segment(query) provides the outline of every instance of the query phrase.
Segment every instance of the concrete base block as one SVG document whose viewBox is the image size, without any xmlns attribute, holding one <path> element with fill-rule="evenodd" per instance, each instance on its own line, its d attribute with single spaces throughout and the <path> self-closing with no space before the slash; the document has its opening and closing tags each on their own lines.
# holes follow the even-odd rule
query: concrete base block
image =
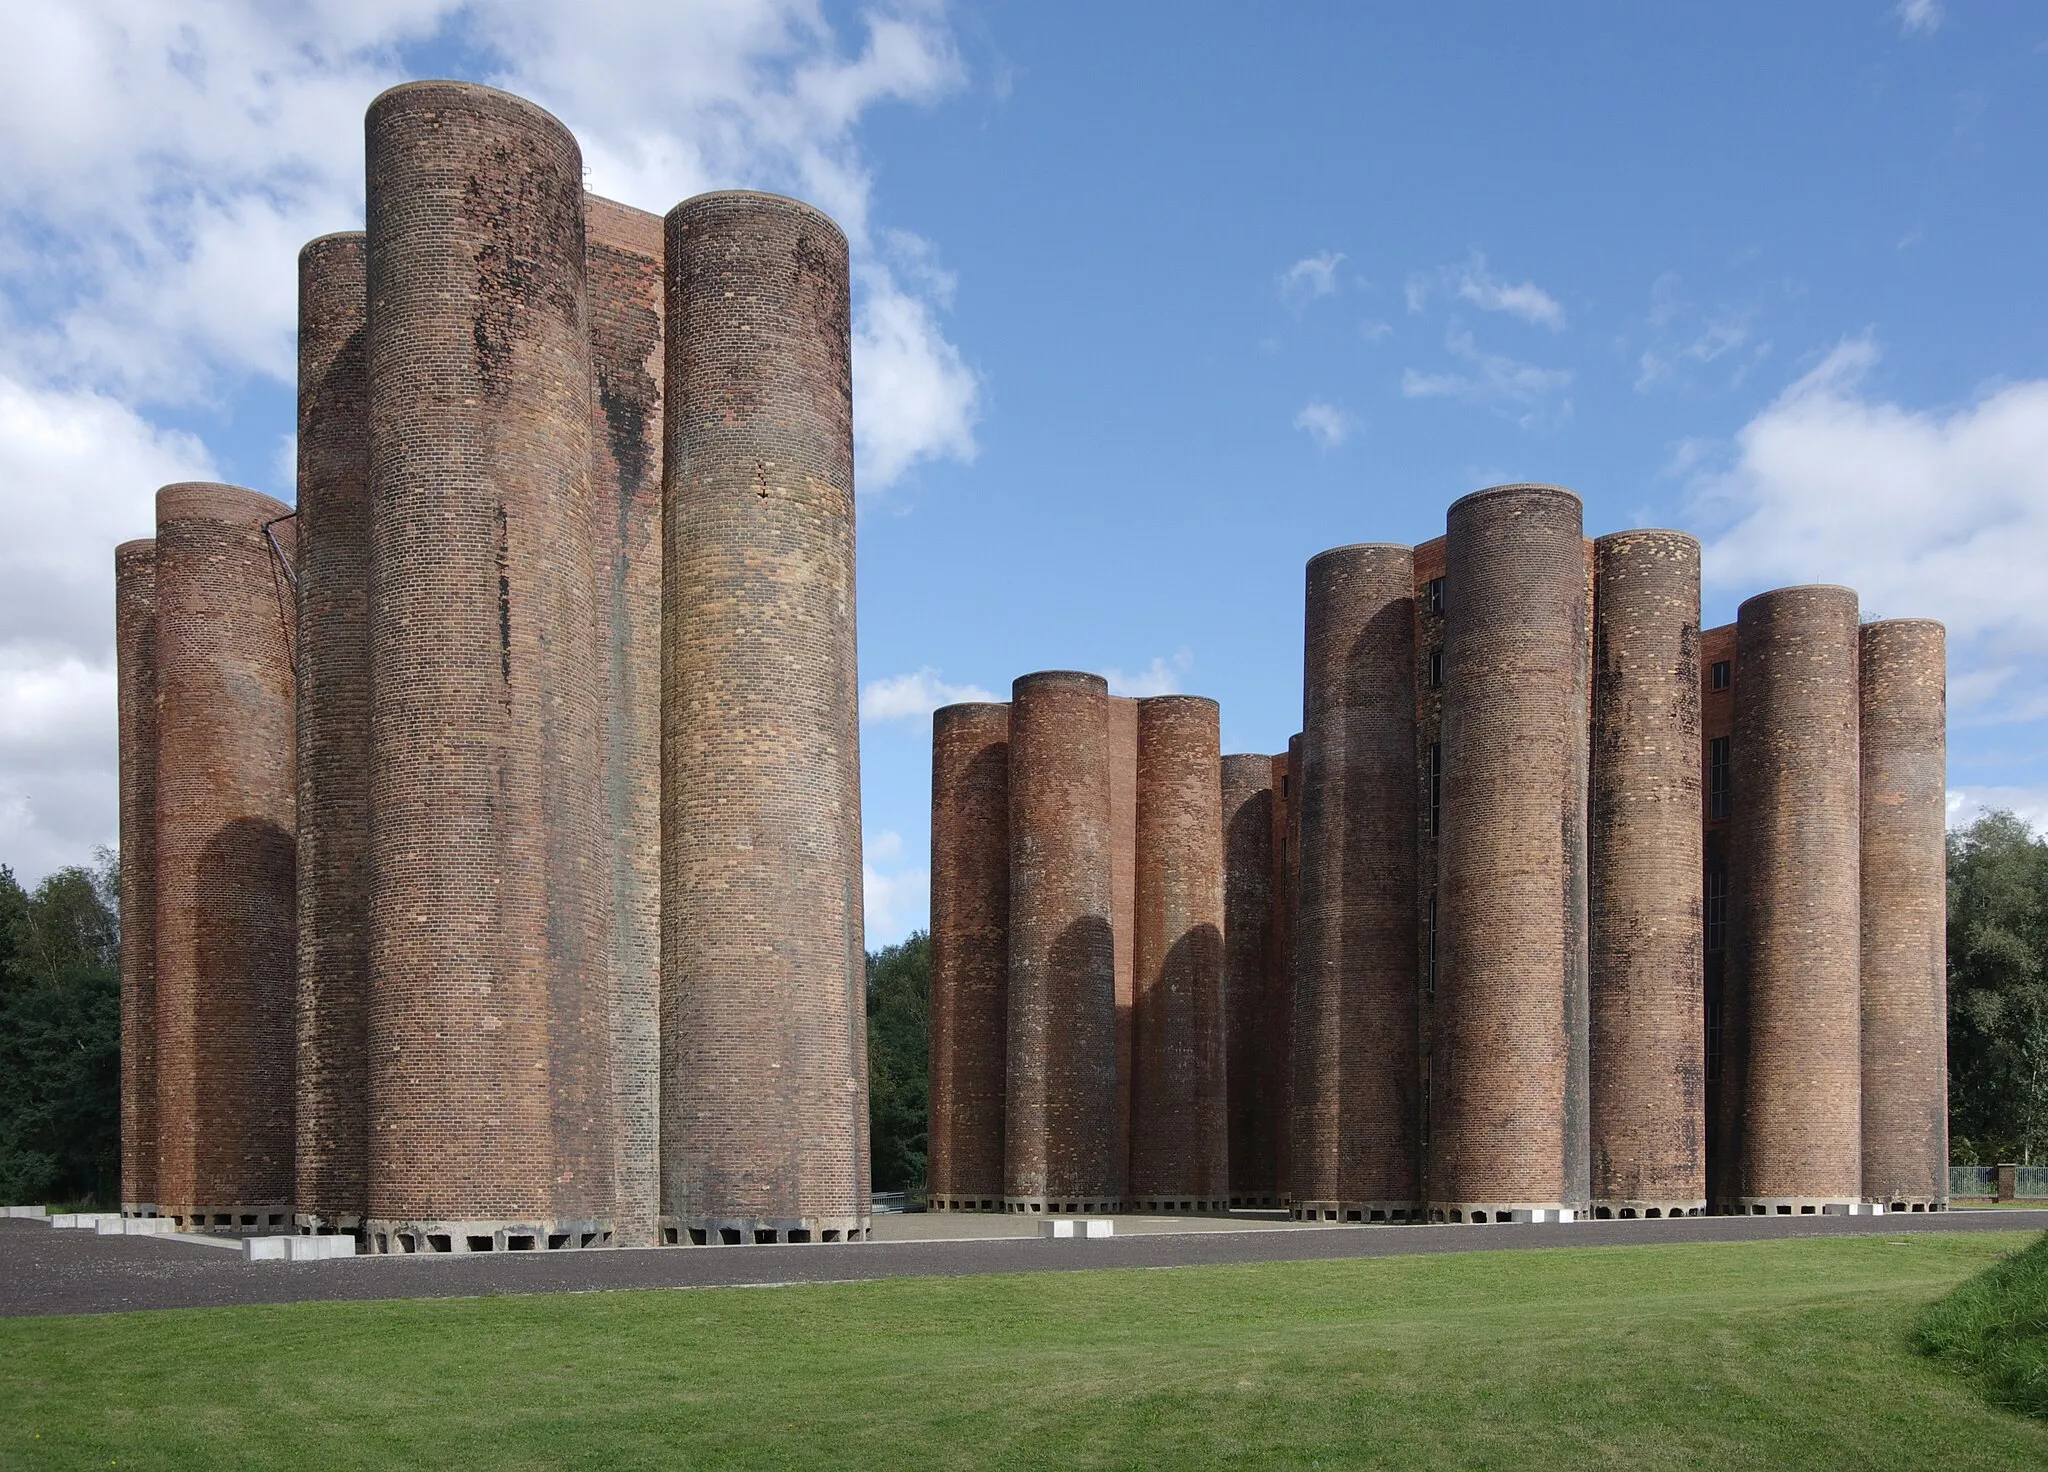
<svg viewBox="0 0 2048 1472">
<path fill-rule="evenodd" d="M 100 1231 L 102 1222 L 111 1221 L 117 1224 L 113 1230 L 118 1233 L 119 1215 L 114 1213 L 64 1213 L 46 1218 L 53 1228 L 90 1231 Z"/>
<path fill-rule="evenodd" d="M 14 1219 L 46 1219 L 48 1214 L 45 1205 L 13 1205 L 0 1210 L 0 1215 Z"/>
<path fill-rule="evenodd" d="M 1003 1198 L 1002 1210 L 1011 1214 L 1080 1216 L 1098 1213 L 1115 1213 L 1125 1211 L 1125 1203 L 1121 1198 L 1080 1193 L 1070 1195 L 1048 1196 L 1007 1196 Z"/>
<path fill-rule="evenodd" d="M 1662 1219 L 1678 1217 L 1694 1217 L 1706 1214 L 1706 1201 L 1702 1198 L 1695 1200 L 1611 1199 L 1594 1201 L 1589 1216 L 1597 1220 Z"/>
<path fill-rule="evenodd" d="M 1089 1219 L 1058 1218 L 1040 1221 L 1040 1236 L 1046 1238 L 1108 1238 L 1114 1236 L 1114 1221 L 1107 1219 Z"/>
<path fill-rule="evenodd" d="M 1483 1224 L 1510 1223 L 1569 1223 L 1579 1215 L 1574 1209 L 1551 1203 L 1536 1204 L 1494 1203 L 1451 1203 L 1431 1207 L 1429 1215 L 1432 1222 Z"/>
<path fill-rule="evenodd" d="M 129 1217 L 122 1220 L 123 1235 L 146 1236 L 168 1236 L 177 1234 L 177 1224 L 167 1217 Z"/>
<path fill-rule="evenodd" d="M 1790 1198 L 1739 1197 L 1731 1214 L 1760 1216 L 1833 1215 L 1854 1216 L 1883 1214 L 1883 1204 L 1852 1199 L 1815 1197 Z"/>
<path fill-rule="evenodd" d="M 992 1193 L 984 1196 L 935 1196 L 930 1200 L 928 1209 L 933 1212 L 956 1212 L 995 1213 L 1004 1210 L 1004 1200 L 999 1194 Z"/>
<path fill-rule="evenodd" d="M 1374 1200 L 1356 1201 L 1303 1199 L 1289 1203 L 1290 1216 L 1292 1220 L 1356 1224 L 1418 1223 L 1424 1219 L 1421 1203 L 1409 1200 Z"/>
<path fill-rule="evenodd" d="M 572 1250 L 615 1246 L 615 1223 L 611 1220 L 540 1221 L 371 1219 L 364 1222 L 362 1232 L 364 1251 L 371 1255 L 416 1253 L 421 1255 Z"/>
<path fill-rule="evenodd" d="M 864 1242 L 870 1239 L 871 1219 L 852 1216 L 828 1216 L 791 1218 L 717 1217 L 683 1218 L 664 1216 L 658 1220 L 661 1245 L 709 1246 L 830 1244 Z"/>
<path fill-rule="evenodd" d="M 291 1243 L 296 1239 L 280 1236 L 252 1236 L 243 1239 L 242 1244 L 245 1261 L 289 1261 Z"/>
</svg>

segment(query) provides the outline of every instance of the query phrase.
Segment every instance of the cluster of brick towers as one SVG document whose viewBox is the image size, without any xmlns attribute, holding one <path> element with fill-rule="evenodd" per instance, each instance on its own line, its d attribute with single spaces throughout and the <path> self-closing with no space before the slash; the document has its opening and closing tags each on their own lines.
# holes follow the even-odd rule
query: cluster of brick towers
<svg viewBox="0 0 2048 1472">
<path fill-rule="evenodd" d="M 690 1242 L 861 1240 L 868 1224 L 847 242 L 829 219 L 796 201 L 738 191 L 697 196 L 660 219 L 586 194 L 577 141 L 545 111 L 488 88 L 432 81 L 387 91 L 367 113 L 367 230 L 316 239 L 301 253 L 297 511 L 238 487 L 179 484 L 158 493 L 156 537 L 117 550 L 123 881 L 123 1209 L 203 1225 L 359 1232 L 372 1252 L 462 1251 Z"/>
<path fill-rule="evenodd" d="M 1852 590 L 1797 586 L 1751 597 L 1732 626 L 1701 632 L 1699 544 L 1677 531 L 1630 531 L 1587 541 L 1576 496 L 1521 484 L 1460 499 L 1436 542 L 1338 547 L 1307 564 L 1303 729 L 1284 756 L 1219 756 L 1216 706 L 1187 696 L 1118 702 L 1094 676 L 1051 672 L 1018 679 L 1010 703 L 945 707 L 934 719 L 931 1197 L 935 1209 L 1044 1212 L 1286 1205 L 1303 1220 L 1467 1222 L 1940 1209 L 1946 1204 L 1944 654 L 1941 625 L 1917 619 L 1861 623 Z"/>
</svg>

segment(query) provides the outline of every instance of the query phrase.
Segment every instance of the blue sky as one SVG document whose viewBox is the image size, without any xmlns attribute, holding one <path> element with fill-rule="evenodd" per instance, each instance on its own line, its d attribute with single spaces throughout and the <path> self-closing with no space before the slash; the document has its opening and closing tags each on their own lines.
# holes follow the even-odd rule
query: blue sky
<svg viewBox="0 0 2048 1472">
<path fill-rule="evenodd" d="M 1436 536 L 1450 499 L 1502 479 L 1556 480 L 1585 497 L 1588 532 L 1673 524 L 1708 543 L 1708 622 L 1757 589 L 1819 578 L 1858 586 L 1868 615 L 1933 615 L 1951 623 L 1951 812 L 2004 804 L 2048 820 L 2048 293 L 2048 12 L 2022 4 L 1853 3 L 1734 7 L 909 5 L 866 10 L 753 0 L 584 7 L 310 0 L 296 7 L 94 0 L 0 63 L 0 133 L 26 162 L 0 185 L 0 493 L 19 532 L 1 556 L 0 857 L 31 874 L 113 837 L 108 548 L 145 530 L 152 479 L 201 470 L 287 493 L 291 256 L 316 231 L 360 223 L 361 108 L 392 79 L 450 73 L 509 85 L 555 109 L 582 137 L 594 188 L 656 211 L 705 186 L 747 184 L 805 194 L 847 223 L 856 254 L 864 776 L 872 943 L 924 922 L 930 705 L 1052 665 L 1109 671 L 1120 688 L 1217 696 L 1227 750 L 1276 750 L 1299 725 L 1302 563 L 1333 543 Z"/>
</svg>

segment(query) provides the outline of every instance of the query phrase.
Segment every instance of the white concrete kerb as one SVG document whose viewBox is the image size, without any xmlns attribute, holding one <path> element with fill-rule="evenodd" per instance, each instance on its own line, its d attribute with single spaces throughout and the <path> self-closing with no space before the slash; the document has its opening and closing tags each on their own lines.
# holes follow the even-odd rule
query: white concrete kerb
<svg viewBox="0 0 2048 1472">
<path fill-rule="evenodd" d="M 1114 1236 L 1114 1222 L 1110 1219 L 1087 1219 L 1057 1218 L 1039 1222 L 1041 1236 L 1047 1238 L 1108 1238 Z"/>
</svg>

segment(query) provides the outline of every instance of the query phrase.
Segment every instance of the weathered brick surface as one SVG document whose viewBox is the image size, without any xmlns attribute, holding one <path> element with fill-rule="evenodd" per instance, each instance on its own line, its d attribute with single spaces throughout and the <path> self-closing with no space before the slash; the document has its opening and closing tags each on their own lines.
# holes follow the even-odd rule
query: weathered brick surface
<svg viewBox="0 0 2048 1472">
<path fill-rule="evenodd" d="M 369 416 L 366 373 L 366 238 L 359 232 L 316 238 L 299 255 L 297 463 L 298 506 L 297 859 L 297 1044 L 295 1213 L 308 1225 L 356 1224 L 365 1212 L 368 1121 L 366 1030 L 369 972 L 371 713 L 368 605 L 370 569 Z"/>
<path fill-rule="evenodd" d="M 659 1196 L 660 792 L 661 525 L 663 238 L 661 217 L 586 194 L 586 281 L 592 365 L 591 481 L 598 563 L 599 634 L 606 676 L 603 755 L 604 797 L 611 895 L 612 1072 L 617 1101 L 617 1241 L 642 1246 L 655 1241 Z"/>
<path fill-rule="evenodd" d="M 1901 619 L 1864 624 L 1860 632 L 1860 858 L 1861 1134 L 1863 1193 L 1866 1198 L 1911 1210 L 1943 1205 L 1947 1199 L 1945 760 L 1945 629 L 1935 621 Z"/>
<path fill-rule="evenodd" d="M 1738 609 L 1734 731 L 1731 751 L 1734 791 L 1733 943 L 1728 987 L 1742 993 L 1747 1048 L 1735 1208 L 1852 1202 L 1861 1197 L 1859 963 L 1858 607 L 1850 589 L 1815 585 L 1782 589 L 1751 597 Z"/>
<path fill-rule="evenodd" d="M 1745 1021 L 1740 995 L 1727 985 L 1732 913 L 1733 824 L 1727 815 L 1741 795 L 1726 791 L 1717 813 L 1712 788 L 1714 742 L 1732 740 L 1735 719 L 1736 629 L 1733 623 L 1702 631 L 1700 656 L 1702 853 L 1701 860 L 1704 1005 L 1701 1026 L 1705 1066 L 1707 1194 L 1712 1209 L 1732 1202 L 1738 1193 L 1735 1166 L 1740 1130 Z M 1728 682 L 1716 688 L 1715 668 L 1727 665 Z"/>
<path fill-rule="evenodd" d="M 845 236 L 816 209 L 776 196 L 730 191 L 689 199 L 667 215 L 662 869 L 663 1213 L 678 1230 L 864 1233 L 869 1214 L 855 609 L 849 270 Z"/>
<path fill-rule="evenodd" d="M 1445 568 L 1446 538 L 1438 537 L 1413 548 L 1415 615 L 1415 827 L 1416 863 L 1415 925 L 1418 1008 L 1417 1030 L 1420 1152 L 1425 1185 L 1428 1179 L 1432 1135 L 1433 1061 L 1435 1030 L 1435 983 L 1441 960 L 1438 949 L 1439 840 L 1441 777 L 1443 615 L 1440 594 Z"/>
<path fill-rule="evenodd" d="M 1224 997 L 1230 1199 L 1234 1206 L 1273 1206 L 1278 1200 L 1278 1137 L 1288 1126 L 1280 1105 L 1286 1094 L 1273 1070 L 1285 1037 L 1275 1027 L 1281 1005 L 1291 1014 L 1291 988 L 1275 999 L 1283 981 L 1275 951 L 1275 799 L 1272 756 L 1232 754 L 1221 758 L 1221 813 L 1224 878 Z"/>
<path fill-rule="evenodd" d="M 931 952 L 928 1181 L 932 1210 L 999 1210 L 1004 1198 L 1004 1131 L 1010 887 L 1010 850 L 1008 804 L 1009 706 L 1003 703 L 970 703 L 943 707 L 934 713 L 930 947 Z"/>
<path fill-rule="evenodd" d="M 1294 1197 L 1297 1209 L 1366 1220 L 1408 1215 L 1420 1204 L 1415 919 L 1415 772 L 1413 559 L 1407 546 L 1365 544 L 1322 553 L 1308 562 L 1297 922 L 1294 931 L 1296 982 Z"/>
<path fill-rule="evenodd" d="M 123 1212 L 148 1215 L 157 1205 L 156 947 L 157 701 L 155 543 L 146 539 L 121 543 L 115 550 L 115 566 L 121 904 L 120 1013 L 121 1065 L 120 1088 L 121 1199 Z"/>
<path fill-rule="evenodd" d="M 1110 799 L 1111 915 L 1115 968 L 1117 1075 L 1117 1131 L 1115 1155 L 1120 1195 L 1128 1181 L 1132 1135 L 1132 1093 L 1134 1073 L 1135 927 L 1139 702 L 1136 698 L 1111 696 L 1106 707 L 1106 754 Z"/>
<path fill-rule="evenodd" d="M 1281 824 L 1276 850 L 1276 895 L 1279 917 L 1277 924 L 1281 938 L 1280 971 L 1276 987 L 1284 1021 L 1284 1050 L 1273 1066 L 1283 1083 L 1283 1127 L 1279 1136 L 1281 1193 L 1283 1204 L 1293 1195 L 1293 1118 L 1296 1084 L 1295 1061 L 1297 1049 L 1295 1020 L 1298 1004 L 1296 941 L 1298 937 L 1302 808 L 1301 795 L 1304 776 L 1303 736 L 1299 732 L 1290 738 L 1285 755 L 1275 755 L 1277 786 L 1284 799 L 1276 816 Z"/>
<path fill-rule="evenodd" d="M 293 1189 L 294 875 L 293 605 L 285 569 L 262 528 L 291 509 L 251 490 L 211 484 L 175 484 L 157 492 L 156 570 L 158 705 L 156 976 L 157 1012 L 158 1207 L 165 1214 L 217 1224 L 273 1226 L 288 1220 Z M 286 523 L 275 528 L 287 553 L 292 531 Z"/>
<path fill-rule="evenodd" d="M 1139 1211 L 1228 1210 L 1229 1181 L 1223 961 L 1224 893 L 1219 706 L 1212 700 L 1181 694 L 1138 700 L 1132 1105 L 1128 1203 Z"/>
<path fill-rule="evenodd" d="M 1599 1214 L 1697 1213 L 1706 1200 L 1702 995 L 1699 612 L 1701 551 L 1695 538 L 1671 531 L 1631 531 L 1597 540 L 1589 830 L 1590 1062 L 1593 1208 Z"/>
<path fill-rule="evenodd" d="M 412 83 L 382 94 L 368 111 L 368 372 L 372 435 L 371 708 L 374 719 L 368 1215 L 390 1239 L 455 1222 L 486 1235 L 511 1224 L 576 1241 L 611 1230 L 615 1192 L 609 991 L 610 885 L 600 737 L 604 694 L 590 488 L 592 412 L 580 150 L 558 120 L 518 98 L 462 83 Z"/>
<path fill-rule="evenodd" d="M 1118 1089 L 1107 684 L 1097 675 L 1044 671 L 1014 681 L 1009 734 L 1010 902 L 1004 1196 L 1010 1211 L 1109 1210 L 1119 1207 L 1122 1171 L 1116 1158 Z"/>
<path fill-rule="evenodd" d="M 1446 555 L 1439 916 L 1429 1200 L 1432 1213 L 1584 1207 L 1587 1100 L 1575 1086 L 1583 1057 L 1586 950 L 1584 883 L 1589 637 L 1586 558 L 1577 497 L 1553 486 L 1508 486 L 1468 495 L 1449 510 Z"/>
</svg>

